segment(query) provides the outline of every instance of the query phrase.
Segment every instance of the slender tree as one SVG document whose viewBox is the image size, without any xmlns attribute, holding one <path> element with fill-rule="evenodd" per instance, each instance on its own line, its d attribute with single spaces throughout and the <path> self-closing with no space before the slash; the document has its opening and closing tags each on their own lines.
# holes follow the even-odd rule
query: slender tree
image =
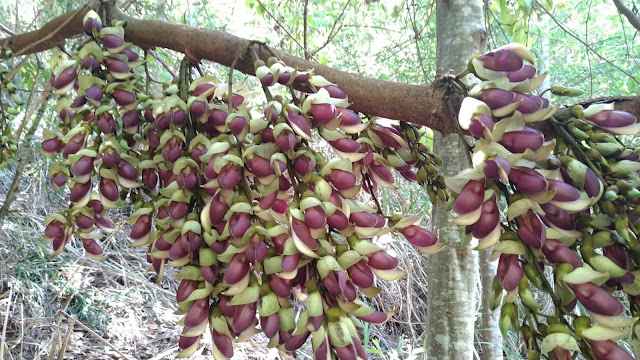
<svg viewBox="0 0 640 360">
<path fill-rule="evenodd" d="M 463 229 L 450 222 L 451 215 L 443 211 L 443 207 L 437 207 L 433 213 L 433 227 L 441 242 L 445 242 L 450 246 L 429 258 L 429 308 L 427 316 L 428 341 L 427 352 L 429 359 L 472 359 L 473 346 L 477 285 L 476 281 L 478 269 L 477 253 L 466 247 L 461 246 Z M 441 73 L 459 72 L 465 69 L 466 63 L 470 56 L 484 51 L 486 33 L 483 25 L 482 0 L 456 0 L 450 1 L 441 0 L 436 2 L 437 36 L 437 68 Z M 434 133 L 434 148 L 443 161 L 442 172 L 447 176 L 452 176 L 468 166 L 466 150 L 458 134 L 447 134 Z"/>
</svg>

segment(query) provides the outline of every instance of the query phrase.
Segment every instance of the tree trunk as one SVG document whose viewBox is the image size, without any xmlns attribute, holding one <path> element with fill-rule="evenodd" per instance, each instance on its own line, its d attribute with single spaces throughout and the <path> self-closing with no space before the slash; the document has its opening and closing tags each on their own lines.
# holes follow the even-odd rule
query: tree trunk
<svg viewBox="0 0 640 360">
<path fill-rule="evenodd" d="M 440 206 L 435 208 L 433 214 L 434 229 L 440 240 L 449 246 L 437 254 L 430 257 L 428 266 L 429 306 L 427 317 L 427 356 L 429 360 L 472 359 L 474 350 L 474 329 L 477 292 L 476 280 L 478 271 L 477 253 L 469 248 L 459 248 L 458 244 L 462 236 L 462 227 L 450 223 L 451 215 Z M 451 69 L 458 72 L 465 68 L 467 60 L 475 53 L 482 52 L 485 47 L 486 35 L 483 25 L 482 0 L 437 0 L 436 5 L 437 33 L 437 67 L 442 74 Z M 468 166 L 465 150 L 461 141 L 456 134 L 444 136 L 436 132 L 434 136 L 434 148 L 445 164 L 441 170 L 444 176 L 452 176 Z"/>
<path fill-rule="evenodd" d="M 482 360 L 496 360 L 503 359 L 503 339 L 499 327 L 499 321 L 500 313 L 498 310 L 492 311 L 489 306 L 489 295 L 492 289 L 493 278 L 497 271 L 497 261 L 490 261 L 490 254 L 491 250 L 484 250 L 479 253 L 479 261 L 481 288 L 482 322 L 480 336 L 482 342 L 481 346 L 482 352 L 481 356 Z"/>
</svg>

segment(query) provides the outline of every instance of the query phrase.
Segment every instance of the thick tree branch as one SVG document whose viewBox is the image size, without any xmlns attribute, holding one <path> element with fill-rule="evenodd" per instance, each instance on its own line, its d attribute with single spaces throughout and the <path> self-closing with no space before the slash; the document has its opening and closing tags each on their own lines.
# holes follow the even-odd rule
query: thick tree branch
<svg viewBox="0 0 640 360">
<path fill-rule="evenodd" d="M 377 80 L 339 70 L 308 61 L 277 50 L 275 52 L 287 65 L 303 69 L 314 68 L 316 73 L 337 84 L 349 94 L 352 109 L 371 115 L 424 125 L 446 134 L 456 132 L 444 100 L 445 87 L 439 82 L 426 86 L 413 85 Z M 183 53 L 193 60 L 208 60 L 230 67 L 234 60 L 239 59 L 235 69 L 252 76 L 254 72 L 252 57 L 245 54 L 252 41 L 218 31 L 193 27 L 161 20 L 138 19 L 128 16 L 116 8 L 111 8 L 113 20 L 123 20 L 127 22 L 125 39 L 145 50 L 160 47 Z M 83 33 L 82 18 L 88 9 L 97 7 L 96 2 L 89 2 L 87 6 L 60 16 L 52 20 L 39 29 L 0 40 L 0 47 L 9 47 L 15 53 L 37 53 L 61 45 L 67 39 Z M 608 101 L 615 101 L 620 109 L 628 111 L 640 119 L 640 97 L 624 97 L 622 98 L 607 98 Z M 255 47 L 260 58 L 266 59 L 271 55 L 264 49 Z"/>
<path fill-rule="evenodd" d="M 640 19 L 637 15 L 633 13 L 633 11 L 626 6 L 625 6 L 621 0 L 613 0 L 613 2 L 620 13 L 626 17 L 631 25 L 638 31 L 640 31 Z"/>
</svg>

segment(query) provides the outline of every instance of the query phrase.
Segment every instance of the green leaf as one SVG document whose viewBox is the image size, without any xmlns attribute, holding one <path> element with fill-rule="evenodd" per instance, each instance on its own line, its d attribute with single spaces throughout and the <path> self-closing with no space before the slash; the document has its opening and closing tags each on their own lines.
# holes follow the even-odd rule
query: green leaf
<svg viewBox="0 0 640 360">
<path fill-rule="evenodd" d="M 317 58 L 319 62 L 323 65 L 327 66 L 329 61 L 327 57 L 323 55 L 319 55 Z"/>
</svg>

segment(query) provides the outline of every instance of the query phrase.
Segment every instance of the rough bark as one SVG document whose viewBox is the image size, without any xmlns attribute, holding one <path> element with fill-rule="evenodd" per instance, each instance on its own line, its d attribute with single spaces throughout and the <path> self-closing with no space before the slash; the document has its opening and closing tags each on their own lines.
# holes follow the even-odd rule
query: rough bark
<svg viewBox="0 0 640 360">
<path fill-rule="evenodd" d="M 498 310 L 492 312 L 490 308 L 488 296 L 492 289 L 493 278 L 497 270 L 497 261 L 490 261 L 490 250 L 484 250 L 479 253 L 479 260 L 481 291 L 482 321 L 480 336 L 482 342 L 481 346 L 482 352 L 481 356 L 482 360 L 496 360 L 503 359 L 503 339 L 499 327 L 499 319 L 500 313 Z"/>
<path fill-rule="evenodd" d="M 429 308 L 427 316 L 427 355 L 429 359 L 471 359 L 473 355 L 474 328 L 477 291 L 476 281 L 478 269 L 477 253 L 468 247 L 460 248 L 459 244 L 461 240 L 463 228 L 451 223 L 451 215 L 440 206 L 434 209 L 433 218 L 434 229 L 440 240 L 450 245 L 429 259 L 428 283 L 429 289 Z M 437 33 L 437 67 L 442 74 L 450 69 L 457 71 L 463 70 L 470 55 L 484 51 L 486 34 L 483 25 L 482 0 L 437 0 L 436 5 Z M 460 138 L 455 134 L 444 135 L 434 132 L 434 150 L 442 158 L 444 166 L 440 171 L 446 176 L 451 176 L 468 166 L 465 149 Z"/>
</svg>

